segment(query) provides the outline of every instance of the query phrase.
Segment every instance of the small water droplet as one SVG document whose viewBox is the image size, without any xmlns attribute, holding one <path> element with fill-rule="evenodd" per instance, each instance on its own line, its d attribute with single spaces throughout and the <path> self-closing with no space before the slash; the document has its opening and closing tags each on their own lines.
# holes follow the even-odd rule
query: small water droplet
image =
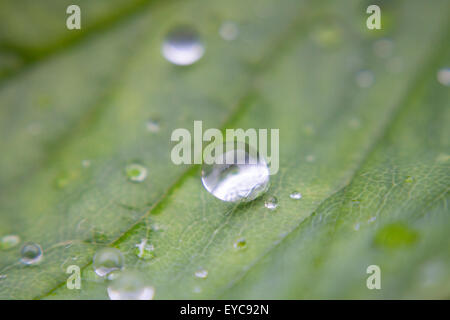
<svg viewBox="0 0 450 320">
<path fill-rule="evenodd" d="M 113 280 L 111 284 L 108 286 L 107 291 L 108 295 L 111 300 L 152 300 L 154 296 L 155 291 L 153 287 L 148 285 L 143 281 L 141 277 L 135 273 L 131 272 L 123 272 L 120 276 Z"/>
<path fill-rule="evenodd" d="M 290 194 L 290 198 L 293 199 L 297 200 L 302 198 L 302 194 L 300 193 L 301 192 L 295 191 Z"/>
<path fill-rule="evenodd" d="M 360 223 L 355 223 L 353 227 L 354 230 L 357 231 L 360 229 Z"/>
<path fill-rule="evenodd" d="M 358 86 L 362 88 L 366 88 L 371 87 L 374 81 L 374 75 L 372 71 L 368 70 L 360 70 L 356 75 L 355 79 Z"/>
<path fill-rule="evenodd" d="M 245 239 L 243 238 L 241 238 L 237 240 L 233 245 L 234 248 L 240 250 L 242 250 L 246 248 L 247 244 Z"/>
<path fill-rule="evenodd" d="M 407 183 L 411 183 L 414 182 L 415 178 L 414 180 L 414 177 L 410 176 L 407 176 L 404 181 Z"/>
<path fill-rule="evenodd" d="M 230 202 L 247 201 L 253 200 L 260 196 L 267 191 L 269 180 L 269 170 L 265 160 L 246 144 L 226 143 L 222 145 L 222 151 L 216 149 L 216 154 L 212 164 L 204 163 L 202 169 L 202 182 L 206 190 L 221 200 Z"/>
<path fill-rule="evenodd" d="M 108 248 L 103 248 L 96 252 L 93 259 L 93 267 L 95 272 L 98 276 L 103 277 L 114 271 L 118 270 L 122 270 L 124 266 L 124 258 L 122 252 L 115 248 L 106 247 Z"/>
<path fill-rule="evenodd" d="M 163 56 L 170 62 L 176 65 L 182 65 L 184 66 L 193 64 L 203 56 L 205 49 L 203 43 L 202 43 L 198 34 L 193 28 L 186 26 L 180 26 L 170 31 L 163 42 L 162 51 Z"/>
<path fill-rule="evenodd" d="M 264 206 L 268 209 L 273 210 L 277 208 L 278 206 L 278 199 L 275 197 L 272 196 L 265 200 Z"/>
<path fill-rule="evenodd" d="M 147 260 L 151 259 L 155 257 L 154 250 L 154 246 L 151 244 L 147 244 L 147 239 L 141 239 L 141 241 L 140 243 L 135 245 L 136 249 L 135 250 L 136 255 L 140 258 L 146 260 Z"/>
<path fill-rule="evenodd" d="M 220 28 L 219 31 L 220 36 L 225 40 L 230 41 L 234 40 L 237 38 L 239 31 L 238 27 L 236 23 L 229 21 L 227 21 L 223 23 Z"/>
<path fill-rule="evenodd" d="M 137 164 L 131 164 L 126 167 L 126 174 L 129 180 L 133 182 L 141 182 L 145 180 L 147 176 L 147 170 L 144 166 Z"/>
<path fill-rule="evenodd" d="M 204 269 L 200 269 L 195 272 L 195 276 L 198 278 L 202 278 L 203 279 L 207 278 L 208 274 L 208 271 Z"/>
<path fill-rule="evenodd" d="M 20 243 L 20 237 L 17 235 L 5 235 L 7 236 L 3 236 L 0 240 L 0 249 L 2 250 L 6 250 L 12 248 L 16 246 Z"/>
<path fill-rule="evenodd" d="M 0 275 L 0 280 L 6 279 L 7 277 L 7 275 Z"/>
<path fill-rule="evenodd" d="M 20 261 L 24 264 L 29 265 L 37 264 L 41 261 L 43 257 L 43 253 L 42 249 L 40 245 L 35 243 L 27 243 L 22 247 L 21 252 L 21 257 Z"/>
<path fill-rule="evenodd" d="M 374 42 L 373 46 L 374 54 L 378 57 L 383 58 L 387 58 L 392 55 L 394 47 L 394 43 L 392 40 L 388 39 L 384 38 L 386 39 L 381 39 Z"/>
<path fill-rule="evenodd" d="M 440 83 L 445 86 L 450 86 L 450 68 L 448 67 L 447 67 L 440 69 L 437 73 L 437 78 L 439 82 Z"/>
<path fill-rule="evenodd" d="M 376 216 L 372 216 L 374 217 L 370 217 L 368 220 L 368 223 L 374 223 L 372 222 L 376 221 Z"/>
<path fill-rule="evenodd" d="M 151 132 L 155 133 L 159 131 L 160 130 L 160 126 L 158 122 L 155 120 L 148 120 L 146 123 L 146 127 L 149 132 Z"/>
</svg>

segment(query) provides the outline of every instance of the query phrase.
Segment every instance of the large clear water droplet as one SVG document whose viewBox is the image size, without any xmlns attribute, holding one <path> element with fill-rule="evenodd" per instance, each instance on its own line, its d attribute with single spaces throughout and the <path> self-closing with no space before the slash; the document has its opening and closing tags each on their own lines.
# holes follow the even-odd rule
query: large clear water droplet
<svg viewBox="0 0 450 320">
<path fill-rule="evenodd" d="M 0 240 L 0 249 L 5 250 L 12 248 L 16 246 L 20 243 L 20 237 L 16 235 L 5 235 L 7 236 L 3 236 Z"/>
<path fill-rule="evenodd" d="M 154 288 L 146 284 L 138 274 L 131 272 L 123 272 L 119 277 L 112 281 L 112 282 L 107 289 L 108 295 L 111 300 L 149 300 L 153 299 L 154 293 Z"/>
<path fill-rule="evenodd" d="M 21 252 L 21 258 L 20 260 L 23 264 L 30 265 L 39 263 L 42 259 L 43 257 L 43 253 L 42 249 L 40 245 L 35 243 L 27 243 L 22 247 Z"/>
<path fill-rule="evenodd" d="M 93 259 L 93 267 L 95 272 L 98 276 L 103 277 L 114 271 L 123 269 L 124 265 L 124 259 L 123 255 L 119 249 L 113 248 L 103 248 L 96 252 Z"/>
<path fill-rule="evenodd" d="M 221 200 L 229 202 L 250 201 L 255 199 L 267 191 L 269 180 L 269 169 L 264 159 L 254 150 L 246 144 L 238 143 L 226 143 L 222 145 L 222 152 L 216 149 L 217 153 L 214 158 L 211 164 L 204 163 L 202 170 L 202 182 L 206 190 Z"/>
<path fill-rule="evenodd" d="M 205 48 L 197 32 L 193 28 L 186 26 L 180 26 L 169 32 L 164 41 L 162 47 L 162 55 L 170 62 L 177 65 L 182 65 L 184 66 L 193 64 L 201 58 L 205 52 Z"/>
</svg>

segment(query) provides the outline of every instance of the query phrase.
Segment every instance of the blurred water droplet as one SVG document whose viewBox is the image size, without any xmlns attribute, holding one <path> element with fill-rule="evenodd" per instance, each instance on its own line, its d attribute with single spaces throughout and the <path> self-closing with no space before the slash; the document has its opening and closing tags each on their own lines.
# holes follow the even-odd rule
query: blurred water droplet
<svg viewBox="0 0 450 320">
<path fill-rule="evenodd" d="M 16 246 L 20 243 L 20 237 L 17 235 L 5 235 L 7 236 L 3 236 L 0 240 L 0 249 L 2 250 L 6 250 L 12 248 Z"/>
<path fill-rule="evenodd" d="M 158 122 L 155 120 L 148 120 L 146 124 L 146 127 L 149 132 L 151 132 L 155 133 L 159 131 L 160 130 L 160 126 Z"/>
<path fill-rule="evenodd" d="M 368 70 L 360 70 L 356 75 L 355 79 L 358 86 L 362 88 L 366 88 L 371 87 L 374 81 L 374 75 L 372 71 Z"/>
<path fill-rule="evenodd" d="M 354 230 L 357 231 L 360 229 L 360 223 L 355 223 L 353 227 Z"/>
<path fill-rule="evenodd" d="M 237 24 L 231 21 L 227 21 L 223 23 L 220 28 L 219 31 L 220 36 L 225 40 L 230 41 L 234 40 L 237 38 L 239 31 Z"/>
<path fill-rule="evenodd" d="M 207 278 L 208 274 L 208 271 L 204 269 L 200 269 L 195 272 L 195 276 L 198 278 L 202 278 L 203 279 Z"/>
<path fill-rule="evenodd" d="M 290 194 L 290 198 L 293 199 L 297 200 L 302 198 L 302 194 L 300 193 L 301 192 L 295 191 Z"/>
<path fill-rule="evenodd" d="M 278 199 L 275 197 L 272 196 L 265 200 L 264 206 L 268 209 L 273 210 L 277 208 L 278 206 Z"/>
<path fill-rule="evenodd" d="M 198 34 L 193 28 L 186 26 L 180 26 L 170 31 L 163 42 L 162 51 L 163 56 L 170 62 L 177 65 L 190 65 L 196 62 L 203 56 L 205 49 L 203 43 L 202 43 Z"/>
<path fill-rule="evenodd" d="M 107 291 L 108 295 L 111 300 L 152 300 L 154 296 L 155 291 L 153 287 L 146 284 L 140 276 L 135 273 L 131 272 L 123 272 L 117 279 L 113 280 L 111 284 L 108 286 Z"/>
<path fill-rule="evenodd" d="M 368 220 L 368 223 L 374 223 L 372 222 L 376 221 L 376 216 L 372 217 L 371 216 Z"/>
<path fill-rule="evenodd" d="M 392 40 L 388 39 L 384 38 L 386 39 L 381 39 L 374 42 L 373 47 L 373 48 L 375 55 L 381 58 L 387 58 L 392 55 L 394 46 L 394 42 Z"/>
<path fill-rule="evenodd" d="M 6 279 L 7 277 L 7 275 L 0 275 L 0 280 Z"/>
<path fill-rule="evenodd" d="M 40 245 L 35 243 L 27 243 L 22 247 L 21 252 L 21 258 L 20 260 L 23 264 L 30 265 L 39 263 L 42 259 L 43 257 L 43 253 L 42 249 Z"/>
<path fill-rule="evenodd" d="M 155 257 L 154 250 L 154 246 L 151 244 L 147 244 L 147 239 L 141 239 L 141 241 L 140 243 L 135 245 L 136 249 L 135 250 L 136 255 L 140 258 L 146 260 L 151 259 Z"/>
<path fill-rule="evenodd" d="M 269 180 L 269 170 L 265 160 L 247 145 L 243 144 L 225 143 L 222 147 L 222 152 L 218 152 L 215 156 L 213 164 L 204 163 L 202 170 L 202 182 L 206 190 L 221 200 L 230 202 L 245 201 L 250 201 L 255 199 L 267 191 Z"/>
<path fill-rule="evenodd" d="M 437 78 L 439 82 L 440 83 L 445 86 L 450 86 L 450 68 L 448 67 L 447 67 L 440 69 L 437 73 Z"/>
<path fill-rule="evenodd" d="M 124 258 L 122 252 L 115 248 L 106 247 L 108 248 L 103 248 L 96 252 L 93 259 L 93 267 L 95 272 L 98 276 L 103 277 L 114 271 L 118 270 L 122 270 L 124 266 Z"/>
<path fill-rule="evenodd" d="M 145 180 L 147 176 L 147 170 L 144 166 L 137 164 L 131 164 L 126 167 L 126 174 L 128 179 L 133 182 L 141 182 Z"/>
<path fill-rule="evenodd" d="M 243 238 L 241 238 L 237 240 L 233 245 L 234 248 L 240 250 L 245 249 L 247 245 L 246 240 Z"/>
</svg>

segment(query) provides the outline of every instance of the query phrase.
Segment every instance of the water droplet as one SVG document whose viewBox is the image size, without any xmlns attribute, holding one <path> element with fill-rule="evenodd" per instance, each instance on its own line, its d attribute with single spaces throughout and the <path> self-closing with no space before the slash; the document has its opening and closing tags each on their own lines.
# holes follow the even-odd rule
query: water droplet
<svg viewBox="0 0 450 320">
<path fill-rule="evenodd" d="M 360 223 L 355 223 L 353 227 L 354 230 L 357 231 L 360 229 Z"/>
<path fill-rule="evenodd" d="M 0 280 L 6 279 L 7 277 L 7 275 L 0 275 Z"/>
<path fill-rule="evenodd" d="M 362 70 L 357 73 L 355 79 L 358 86 L 362 88 L 367 88 L 371 86 L 373 86 L 372 85 L 374 81 L 374 75 L 372 71 L 368 70 Z"/>
<path fill-rule="evenodd" d="M 301 192 L 295 191 L 290 194 L 290 198 L 293 199 L 297 200 L 302 198 L 302 194 L 300 193 Z"/>
<path fill-rule="evenodd" d="M 116 279 L 120 276 L 122 271 L 120 270 L 116 270 L 111 272 L 106 276 L 108 280 L 112 281 Z"/>
<path fill-rule="evenodd" d="M 415 177 L 409 176 L 408 175 L 404 181 L 407 183 L 411 183 L 414 182 L 415 179 L 413 178 Z"/>
<path fill-rule="evenodd" d="M 394 42 L 392 40 L 388 39 L 384 38 L 386 39 L 381 39 L 374 42 L 373 47 L 373 48 L 375 55 L 381 58 L 386 58 L 392 55 L 393 50 L 394 46 Z"/>
<path fill-rule="evenodd" d="M 114 271 L 118 270 L 122 270 L 124 266 L 124 259 L 123 255 L 119 249 L 113 248 L 108 247 L 98 250 L 94 256 L 93 261 L 93 267 L 95 272 L 98 276 L 103 277 Z"/>
<path fill-rule="evenodd" d="M 126 167 L 126 174 L 129 180 L 133 182 L 141 182 L 145 180 L 147 176 L 147 170 L 144 166 L 137 164 L 131 164 Z"/>
<path fill-rule="evenodd" d="M 208 271 L 204 269 L 200 269 L 195 272 L 195 276 L 198 278 L 202 278 L 203 279 L 207 278 L 208 274 Z"/>
<path fill-rule="evenodd" d="M 269 180 L 269 170 L 265 160 L 246 144 L 224 143 L 221 150 L 216 149 L 216 154 L 212 165 L 205 162 L 202 168 L 202 182 L 204 187 L 213 195 L 221 200 L 230 202 L 245 201 L 250 201 L 255 199 L 267 191 Z"/>
<path fill-rule="evenodd" d="M 3 236 L 0 240 L 0 249 L 2 250 L 6 250 L 12 248 L 16 246 L 20 243 L 20 237 L 16 235 L 5 235 L 7 236 Z"/>
<path fill-rule="evenodd" d="M 447 67 L 440 69 L 437 73 L 437 78 L 439 82 L 440 83 L 445 86 L 450 86 L 450 68 L 448 67 Z"/>
<path fill-rule="evenodd" d="M 135 250 L 136 255 L 140 258 L 144 259 L 145 260 L 151 259 L 155 257 L 154 250 L 154 246 L 151 244 L 147 244 L 147 239 L 141 239 L 141 241 L 140 243 L 135 245 L 136 249 Z"/>
<path fill-rule="evenodd" d="M 368 220 L 368 223 L 374 223 L 372 222 L 376 221 L 376 216 L 372 217 L 371 216 Z"/>
<path fill-rule="evenodd" d="M 177 65 L 190 65 L 196 62 L 203 56 L 205 49 L 203 43 L 202 43 L 198 34 L 195 30 L 187 26 L 180 26 L 170 31 L 163 42 L 162 51 L 163 56 L 170 62 Z"/>
<path fill-rule="evenodd" d="M 225 40 L 230 41 L 234 40 L 237 38 L 239 31 L 238 27 L 236 23 L 229 21 L 227 21 L 223 23 L 220 28 L 219 31 L 220 36 Z"/>
<path fill-rule="evenodd" d="M 247 244 L 245 239 L 243 238 L 241 238 L 237 240 L 233 245 L 234 248 L 240 250 L 242 250 L 246 248 Z"/>
<path fill-rule="evenodd" d="M 146 124 L 146 127 L 149 132 L 151 132 L 155 133 L 159 131 L 160 130 L 160 126 L 158 122 L 155 120 L 148 120 Z"/>
<path fill-rule="evenodd" d="M 118 278 L 113 280 L 111 284 L 108 286 L 107 291 L 108 295 L 111 300 L 152 300 L 155 292 L 154 288 L 150 286 L 145 283 L 140 276 L 132 272 L 123 272 Z"/>
<path fill-rule="evenodd" d="M 273 210 L 277 208 L 278 206 L 278 199 L 275 197 L 272 196 L 265 200 L 264 206 L 268 209 Z"/>
<path fill-rule="evenodd" d="M 40 245 L 35 243 L 27 243 L 22 247 L 21 252 L 21 258 L 20 260 L 23 264 L 30 265 L 39 263 L 42 259 L 43 257 L 43 253 L 42 249 Z"/>
</svg>

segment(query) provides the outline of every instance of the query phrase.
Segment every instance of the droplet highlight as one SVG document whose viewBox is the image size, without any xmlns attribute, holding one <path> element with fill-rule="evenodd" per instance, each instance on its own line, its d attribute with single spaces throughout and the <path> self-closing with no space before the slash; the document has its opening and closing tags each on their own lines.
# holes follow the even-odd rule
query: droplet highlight
<svg viewBox="0 0 450 320">
<path fill-rule="evenodd" d="M 195 272 L 195 276 L 198 278 L 204 279 L 207 278 L 208 275 L 208 271 L 204 269 L 200 269 Z"/>
<path fill-rule="evenodd" d="M 114 271 L 122 270 L 124 266 L 124 259 L 123 255 L 121 251 L 115 248 L 110 248 L 109 247 L 98 250 L 94 256 L 93 261 L 93 267 L 96 274 L 101 277 L 107 276 L 109 274 Z"/>
<path fill-rule="evenodd" d="M 278 200 L 277 198 L 272 196 L 265 200 L 265 201 L 264 205 L 267 209 L 272 210 L 276 209 L 278 206 Z"/>
<path fill-rule="evenodd" d="M 450 68 L 448 67 L 447 67 L 440 69 L 437 73 L 437 78 L 438 82 L 445 86 L 450 86 Z"/>
<path fill-rule="evenodd" d="M 154 296 L 155 291 L 153 287 L 146 284 L 140 276 L 135 273 L 131 272 L 123 272 L 114 280 L 111 283 L 107 288 L 108 297 L 112 300 L 152 300 Z"/>
<path fill-rule="evenodd" d="M 212 165 L 205 162 L 202 168 L 202 182 L 207 191 L 219 199 L 227 202 L 252 201 L 266 192 L 268 188 L 269 178 L 269 169 L 264 159 L 258 155 L 256 151 L 252 149 L 246 144 L 241 144 L 227 143 L 222 145 L 222 150 L 216 149 L 216 154 Z"/>
<path fill-rule="evenodd" d="M 16 235 L 6 235 L 1 238 L 0 239 L 0 249 L 3 250 L 7 250 L 12 248 L 16 246 L 20 243 L 20 237 Z"/>
<path fill-rule="evenodd" d="M 199 60 L 204 54 L 205 48 L 197 32 L 193 28 L 186 26 L 180 26 L 170 31 L 167 35 L 162 46 L 162 54 L 164 58 L 173 64 L 183 66 L 191 65 Z"/>
<path fill-rule="evenodd" d="M 135 245 L 135 253 L 138 257 L 142 259 L 147 260 L 151 259 L 155 257 L 154 248 L 155 247 L 151 244 L 147 244 L 147 239 L 141 239 L 141 242 Z"/>
<path fill-rule="evenodd" d="M 291 199 L 298 200 L 302 198 L 302 194 L 300 192 L 296 191 L 295 191 L 291 193 L 290 196 Z"/>
<path fill-rule="evenodd" d="M 147 170 L 144 166 L 137 164 L 131 164 L 126 167 L 126 174 L 128 179 L 133 182 L 141 182 L 145 180 L 147 176 Z"/>
<path fill-rule="evenodd" d="M 26 243 L 22 248 L 20 254 L 21 254 L 21 258 L 20 260 L 23 264 L 28 265 L 33 265 L 38 263 L 42 260 L 43 256 L 43 251 L 40 245 L 35 243 Z"/>
</svg>

